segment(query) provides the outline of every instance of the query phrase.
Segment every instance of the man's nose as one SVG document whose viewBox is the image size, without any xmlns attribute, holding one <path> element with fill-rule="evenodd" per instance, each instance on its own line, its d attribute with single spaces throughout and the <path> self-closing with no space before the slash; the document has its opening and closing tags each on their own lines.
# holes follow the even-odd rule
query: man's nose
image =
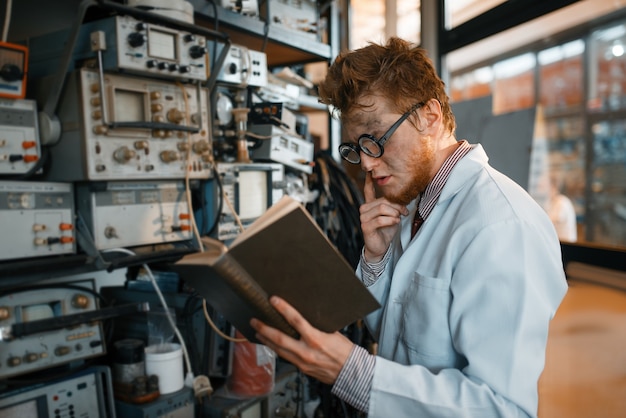
<svg viewBox="0 0 626 418">
<path fill-rule="evenodd" d="M 361 169 L 366 172 L 372 171 L 372 170 L 377 164 L 377 160 L 378 162 L 379 158 L 372 157 L 361 151 L 360 154 L 361 163 L 360 161 Z"/>
</svg>

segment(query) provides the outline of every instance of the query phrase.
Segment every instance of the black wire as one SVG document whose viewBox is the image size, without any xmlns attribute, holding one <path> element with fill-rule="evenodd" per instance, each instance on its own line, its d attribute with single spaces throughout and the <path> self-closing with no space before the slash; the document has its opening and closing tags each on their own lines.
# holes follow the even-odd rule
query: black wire
<svg viewBox="0 0 626 418">
<path fill-rule="evenodd" d="M 204 363 L 203 358 L 198 349 L 196 336 L 193 330 L 193 318 L 195 311 L 193 308 L 193 304 L 199 300 L 192 295 L 188 295 L 188 296 L 182 309 L 182 320 L 184 321 L 187 332 L 187 340 L 188 351 L 190 351 L 191 362 L 194 375 L 205 374 L 201 367 Z"/>
<path fill-rule="evenodd" d="M 265 52 L 267 45 L 269 36 L 270 22 L 270 8 L 269 1 L 266 0 L 264 3 L 265 3 L 266 11 L 266 18 L 264 22 L 264 33 L 262 45 L 261 52 Z"/>
<path fill-rule="evenodd" d="M 364 199 L 352 178 L 348 176 L 344 169 L 326 152 L 319 152 L 316 156 L 316 162 L 311 187 L 319 192 L 320 196 L 315 202 L 309 203 L 307 207 L 320 226 L 354 269 L 358 263 L 363 242 L 358 209 Z M 338 229 L 328 222 L 328 216 L 331 212 L 333 217 L 339 224 Z"/>
<path fill-rule="evenodd" d="M 223 197 L 223 185 L 219 174 L 216 168 L 214 166 L 214 179 L 217 183 L 217 187 L 218 191 L 216 198 L 218 201 L 218 207 L 215 216 L 214 222 L 212 226 L 208 231 L 206 235 L 211 235 L 215 230 L 219 222 L 223 209 L 224 200 Z"/>
<path fill-rule="evenodd" d="M 214 0 L 207 0 L 208 3 L 210 3 L 213 9 L 215 32 L 219 31 L 219 24 L 218 11 L 217 6 Z M 216 71 L 218 70 L 214 68 L 215 66 L 215 62 L 217 55 L 217 42 L 215 39 L 213 42 L 213 53 L 211 59 L 212 60 L 211 65 L 211 69 L 212 71 Z"/>
<path fill-rule="evenodd" d="M 196 202 L 200 209 L 202 224 L 202 230 L 200 231 L 200 235 L 203 236 L 205 230 L 207 230 L 209 222 L 208 211 L 206 200 L 206 189 L 207 185 L 206 182 L 201 182 L 197 196 L 199 198 Z"/>
</svg>

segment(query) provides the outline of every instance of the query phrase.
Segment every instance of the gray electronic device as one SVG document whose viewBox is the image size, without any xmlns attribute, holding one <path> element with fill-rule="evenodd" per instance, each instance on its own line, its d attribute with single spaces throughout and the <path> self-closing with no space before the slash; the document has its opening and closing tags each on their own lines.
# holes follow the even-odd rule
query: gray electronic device
<svg viewBox="0 0 626 418">
<path fill-rule="evenodd" d="M 105 354 L 104 337 L 101 322 L 89 322 L 69 328 L 55 329 L 11 339 L 0 341 L 0 379 L 17 376 Z M 15 325 L 45 319 L 59 318 L 70 315 L 87 313 L 98 309 L 96 298 L 93 294 L 95 287 L 93 279 L 68 283 L 72 288 L 59 284 L 57 288 L 49 286 L 44 289 L 18 290 L 0 295 L 0 328 L 4 330 Z"/>
<path fill-rule="evenodd" d="M 320 6 L 319 2 L 312 0 L 286 1 L 284 0 L 268 0 L 268 6 L 262 9 L 262 16 L 263 20 L 270 22 L 274 25 L 287 29 L 316 41 L 320 38 Z"/>
<path fill-rule="evenodd" d="M 97 71 L 82 68 L 69 76 L 57 113 L 63 127 L 59 141 L 50 147 L 50 165 L 45 174 L 47 179 L 54 181 L 164 179 L 209 178 L 212 170 L 212 156 L 209 135 L 208 90 L 197 86 L 177 84 L 173 82 L 118 74 L 107 74 L 101 81 Z M 35 82 L 38 97 L 45 98 L 51 79 L 43 79 Z"/>
<path fill-rule="evenodd" d="M 299 416 L 299 406 L 308 399 L 306 379 L 301 376 L 294 366 L 284 363 L 279 363 L 276 368 L 275 383 L 271 392 L 263 396 L 240 398 L 229 396 L 224 389 L 220 389 L 214 393 L 210 400 L 204 404 L 203 416 L 210 418 L 224 418 L 239 417 L 254 418 L 277 417 L 294 417 Z"/>
<path fill-rule="evenodd" d="M 263 52 L 252 50 L 245 46 L 241 45 L 231 45 L 229 49 L 224 62 L 218 74 L 217 79 L 220 82 L 246 87 L 246 86 L 257 87 L 267 86 L 268 80 L 267 55 Z M 218 52 L 224 47 L 220 44 L 218 44 Z"/>
<path fill-rule="evenodd" d="M 168 243 L 189 240 L 193 238 L 192 212 L 187 203 L 184 181 L 161 181 L 76 183 L 76 202 L 77 212 L 85 221 L 92 235 L 96 248 L 100 250 L 123 247 Z"/>
<path fill-rule="evenodd" d="M 103 67 L 104 71 L 126 72 L 159 78 L 206 81 L 208 73 L 206 39 L 202 36 L 156 24 L 144 22 L 127 15 L 119 15 L 83 24 L 73 52 L 74 69 L 78 64 L 87 60 L 96 58 L 96 54 L 93 50 L 92 37 L 101 38 Z M 40 78 L 58 71 L 63 51 L 70 34 L 69 29 L 29 39 L 29 77 Z"/>
<path fill-rule="evenodd" d="M 18 99 L 10 100 L 0 100 L 0 175 L 17 175 L 29 173 L 34 169 L 41 156 L 41 149 L 38 130 L 37 105 L 35 101 Z"/>
<path fill-rule="evenodd" d="M 53 418 L 60 417 L 101 418 L 117 418 L 112 398 L 112 380 L 109 368 L 104 366 L 97 366 L 80 371 L 61 379 L 35 385 L 6 392 L 0 394 L 0 416 L 4 418 Z"/>
<path fill-rule="evenodd" d="M 297 170 L 310 174 L 312 173 L 313 169 L 312 163 L 314 158 L 314 145 L 313 143 L 293 134 L 284 131 L 272 124 L 259 124 L 257 125 L 250 125 L 249 129 L 256 134 L 268 138 L 261 141 L 260 147 L 252 151 L 251 156 L 254 161 L 272 161 L 283 164 Z"/>
<path fill-rule="evenodd" d="M 116 409 L 118 417 L 127 418 L 194 418 L 195 414 L 195 400 L 192 389 L 185 387 L 179 391 L 172 393 L 161 395 L 154 401 L 142 404 L 135 404 L 127 403 L 116 400 Z"/>
<path fill-rule="evenodd" d="M 236 238 L 241 232 L 241 225 L 245 228 L 261 215 L 284 195 L 284 165 L 276 163 L 219 163 L 216 168 L 222 183 L 222 190 L 223 196 L 215 196 L 215 203 L 222 199 L 227 199 L 222 206 L 222 211 L 219 216 L 216 232 L 218 239 L 226 241 Z M 242 224 L 237 223 L 237 217 Z"/>
<path fill-rule="evenodd" d="M 0 218 L 2 222 L 4 239 L 0 240 L 0 260 L 47 256 L 76 253 L 76 244 L 74 222 L 74 198 L 73 185 L 68 183 L 19 181 L 0 181 Z"/>
</svg>

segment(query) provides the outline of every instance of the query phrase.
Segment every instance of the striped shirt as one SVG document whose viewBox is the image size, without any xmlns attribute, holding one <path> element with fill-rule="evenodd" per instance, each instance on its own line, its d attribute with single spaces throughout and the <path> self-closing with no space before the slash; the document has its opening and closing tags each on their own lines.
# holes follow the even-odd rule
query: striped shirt
<svg viewBox="0 0 626 418">
<path fill-rule="evenodd" d="M 352 350 L 350 355 L 340 372 L 332 388 L 332 393 L 360 411 L 367 412 L 369 408 L 369 399 L 375 364 L 375 355 L 369 354 L 365 348 L 355 345 Z M 445 161 L 432 180 L 418 198 L 417 212 L 425 221 L 436 205 L 444 186 L 453 168 L 473 147 L 466 140 L 458 141 L 458 147 Z M 362 281 L 368 287 L 374 284 L 382 274 L 390 257 L 390 246 L 381 261 L 369 264 L 365 259 L 362 250 L 361 257 Z"/>
</svg>

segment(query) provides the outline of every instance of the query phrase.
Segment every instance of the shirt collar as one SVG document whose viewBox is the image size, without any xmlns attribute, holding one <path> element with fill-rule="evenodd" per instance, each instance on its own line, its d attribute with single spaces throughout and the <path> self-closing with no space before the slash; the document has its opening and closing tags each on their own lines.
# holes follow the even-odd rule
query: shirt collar
<svg viewBox="0 0 626 418">
<path fill-rule="evenodd" d="M 459 141 L 456 149 L 444 162 L 432 180 L 418 198 L 418 212 L 423 219 L 426 219 L 432 211 L 440 196 L 444 186 L 454 167 L 473 147 L 465 140 Z"/>
</svg>

